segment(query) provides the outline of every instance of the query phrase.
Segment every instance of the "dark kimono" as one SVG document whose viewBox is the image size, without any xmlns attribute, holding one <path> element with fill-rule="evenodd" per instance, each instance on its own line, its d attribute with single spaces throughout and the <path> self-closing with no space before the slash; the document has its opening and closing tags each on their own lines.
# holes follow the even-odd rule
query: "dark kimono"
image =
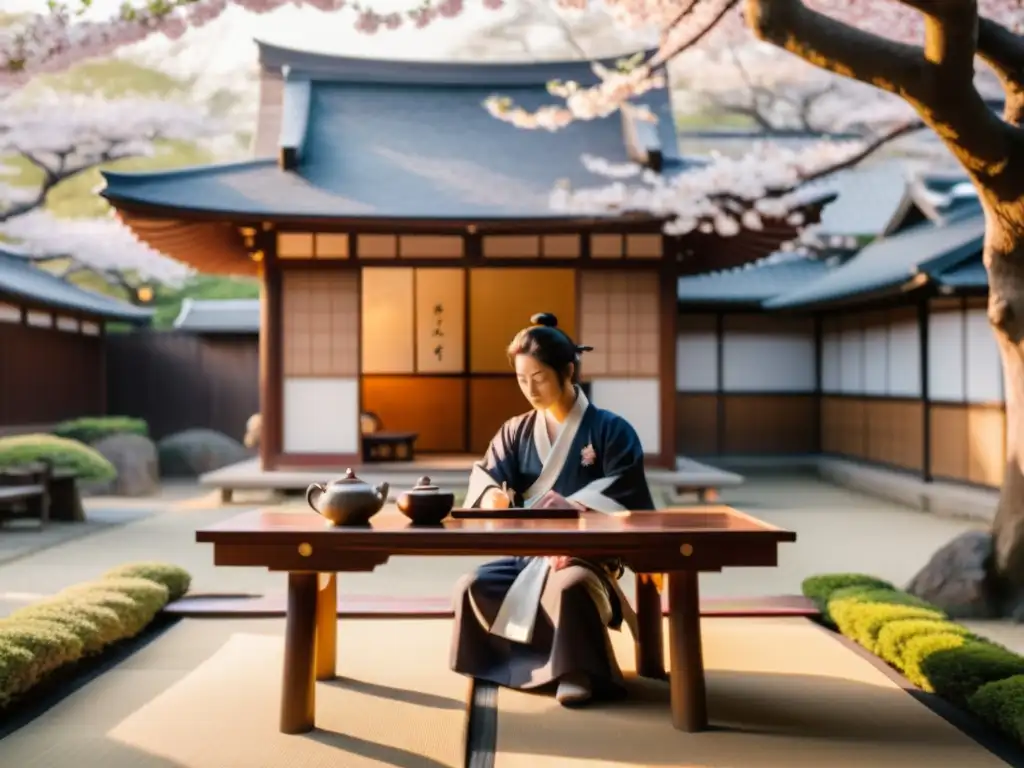
<svg viewBox="0 0 1024 768">
<path fill-rule="evenodd" d="M 621 573 L 615 564 L 575 561 L 568 567 L 551 572 L 547 558 L 509 557 L 485 565 L 461 580 L 455 596 L 455 628 L 450 665 L 455 672 L 512 688 L 528 689 L 547 685 L 570 673 L 587 674 L 597 695 L 621 692 L 623 678 L 613 656 L 607 628 L 620 629 L 624 621 L 636 637 L 636 616 L 617 583 Z M 643 450 L 636 432 L 625 419 L 591 405 L 579 389 L 576 402 L 552 445 L 542 412 L 533 411 L 509 420 L 495 436 L 483 460 L 474 465 L 465 504 L 478 508 L 487 489 L 505 484 L 512 493 L 514 506 L 528 508 L 551 490 L 596 512 L 611 514 L 654 509 L 643 466 Z"/>
</svg>

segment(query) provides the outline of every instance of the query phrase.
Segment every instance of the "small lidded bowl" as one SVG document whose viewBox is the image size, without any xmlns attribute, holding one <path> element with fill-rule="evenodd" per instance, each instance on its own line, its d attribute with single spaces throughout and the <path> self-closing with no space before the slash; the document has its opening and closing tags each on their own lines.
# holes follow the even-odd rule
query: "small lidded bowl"
<svg viewBox="0 0 1024 768">
<path fill-rule="evenodd" d="M 437 525 L 448 516 L 454 505 L 455 493 L 441 491 L 439 487 L 432 484 L 429 477 L 421 477 L 414 488 L 401 494 L 397 500 L 396 505 L 400 511 L 416 525 Z"/>
</svg>

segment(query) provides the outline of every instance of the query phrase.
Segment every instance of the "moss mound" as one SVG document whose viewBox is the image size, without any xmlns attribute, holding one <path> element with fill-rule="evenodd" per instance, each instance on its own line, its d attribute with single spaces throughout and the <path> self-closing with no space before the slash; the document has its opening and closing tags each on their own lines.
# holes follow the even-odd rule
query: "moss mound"
<svg viewBox="0 0 1024 768">
<path fill-rule="evenodd" d="M 100 579 L 70 587 L 54 596 L 20 609 L 0 621 L 0 712 L 56 670 L 102 651 L 114 643 L 137 635 L 153 620 L 170 599 L 171 590 L 183 594 L 191 581 L 187 572 L 170 565 L 159 563 L 135 563 L 113 569 Z"/>
<path fill-rule="evenodd" d="M 125 637 L 125 631 L 121 620 L 116 612 L 109 608 L 99 605 L 62 600 L 50 599 L 15 611 L 9 618 L 13 620 L 40 620 L 58 623 L 65 623 L 83 640 L 83 654 L 88 655 L 97 653 L 107 646 Z"/>
<path fill-rule="evenodd" d="M 1024 675 L 1015 675 L 1005 679 L 987 683 L 979 688 L 968 700 L 969 709 L 992 725 L 1019 741 L 1024 742 Z"/>
<path fill-rule="evenodd" d="M 801 588 L 803 594 L 814 602 L 824 620 L 831 622 L 828 606 L 829 601 L 837 590 L 854 587 L 895 591 L 895 587 L 887 581 L 863 574 L 847 573 L 835 573 L 818 575 L 806 578 L 802 583 Z"/>
<path fill-rule="evenodd" d="M 905 671 L 906 664 L 904 656 L 908 642 L 913 638 L 927 635 L 942 634 L 960 635 L 965 638 L 975 637 L 966 628 L 950 621 L 927 618 L 906 618 L 892 620 L 882 626 L 878 633 L 875 651 L 885 661 L 901 671 Z"/>
<path fill-rule="evenodd" d="M 116 476 L 116 471 L 113 465 L 99 453 L 90 447 L 77 441 L 44 434 L 28 434 L 0 438 L 0 468 L 36 463 L 42 461 L 50 462 L 54 468 L 73 471 L 79 480 L 103 482 L 113 480 Z"/>
<path fill-rule="evenodd" d="M 169 601 L 176 601 L 186 594 L 191 584 L 191 575 L 183 569 L 175 565 L 158 562 L 138 562 L 128 563 L 110 570 L 102 576 L 106 579 L 117 579 L 126 577 L 145 579 L 162 585 L 167 588 Z"/>
<path fill-rule="evenodd" d="M 924 677 L 928 680 L 931 690 L 955 704 L 966 707 L 969 700 L 983 685 L 1024 674 L 1024 658 L 995 643 L 966 639 L 960 646 L 935 650 L 920 659 L 919 666 Z"/>
<path fill-rule="evenodd" d="M 83 654 L 83 643 L 74 633 L 54 622 L 35 620 L 14 621 L 8 618 L 0 621 L 0 645 L 7 645 L 23 649 L 32 654 L 32 663 L 28 671 L 33 679 L 37 680 L 61 666 L 77 661 Z"/>
<path fill-rule="evenodd" d="M 89 445 L 116 434 L 132 434 L 144 437 L 149 437 L 148 425 L 145 420 L 122 416 L 103 416 L 101 417 L 85 417 L 62 422 L 53 429 L 53 434 L 58 437 L 73 440 Z"/>
</svg>

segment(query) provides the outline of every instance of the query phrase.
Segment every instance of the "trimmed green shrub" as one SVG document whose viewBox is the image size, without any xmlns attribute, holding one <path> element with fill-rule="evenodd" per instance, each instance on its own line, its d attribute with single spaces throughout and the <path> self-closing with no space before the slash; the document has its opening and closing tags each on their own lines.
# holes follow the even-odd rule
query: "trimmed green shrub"
<svg viewBox="0 0 1024 768">
<path fill-rule="evenodd" d="M 1024 674 L 1024 658 L 1001 646 L 989 642 L 966 639 L 962 646 L 937 650 L 920 659 L 920 667 L 923 677 L 927 679 L 933 691 L 954 704 L 966 706 L 969 698 L 985 684 Z"/>
<path fill-rule="evenodd" d="M 116 476 L 116 470 L 110 462 L 95 450 L 79 442 L 45 434 L 28 434 L 0 438 L 0 467 L 5 467 L 28 464 L 45 460 L 51 462 L 54 468 L 72 470 L 80 480 L 103 482 L 113 480 Z"/>
<path fill-rule="evenodd" d="M 0 708 L 5 706 L 18 695 L 29 689 L 37 681 L 34 672 L 35 658 L 31 651 L 0 638 Z"/>
<path fill-rule="evenodd" d="M 825 574 L 808 577 L 802 583 L 801 587 L 803 595 L 815 602 L 824 620 L 831 621 L 828 608 L 828 603 L 835 591 L 849 587 L 865 587 L 879 589 L 895 590 L 894 586 L 889 582 L 864 574 L 842 573 Z"/>
<path fill-rule="evenodd" d="M 940 609 L 919 598 L 899 590 L 866 586 L 861 585 L 842 588 L 833 592 L 829 600 L 829 605 L 842 601 L 852 601 L 862 603 L 869 603 L 899 605 L 922 608 L 942 613 Z"/>
<path fill-rule="evenodd" d="M 1015 675 L 1005 679 L 987 683 L 979 688 L 968 700 L 970 710 L 986 721 L 1019 741 L 1024 742 L 1024 675 Z"/>
<path fill-rule="evenodd" d="M 36 682 L 45 675 L 61 666 L 78 660 L 82 656 L 83 644 L 72 632 L 53 622 L 38 620 L 14 620 L 7 618 L 0 621 L 0 644 L 7 644 L 24 649 L 32 654 L 32 663 L 29 668 L 32 679 Z"/>
<path fill-rule="evenodd" d="M 931 655 L 939 651 L 962 647 L 969 639 L 962 634 L 954 633 L 935 633 L 913 636 L 905 642 L 902 658 L 904 663 L 903 671 L 908 680 L 925 691 L 934 692 L 932 687 L 921 666 L 923 661 Z"/>
<path fill-rule="evenodd" d="M 155 617 L 156 611 L 150 610 L 125 593 L 96 587 L 88 590 L 66 590 L 53 599 L 57 603 L 63 602 L 78 605 L 98 606 L 110 609 L 117 615 L 122 628 L 121 639 L 134 637 Z"/>
<path fill-rule="evenodd" d="M 904 654 L 907 642 L 914 637 L 932 634 L 956 634 L 968 638 L 975 639 L 973 634 L 965 627 L 946 620 L 914 618 L 892 620 L 884 625 L 878 632 L 875 652 L 884 660 L 901 671 L 905 669 Z"/>
<path fill-rule="evenodd" d="M 62 422 L 53 429 L 53 434 L 62 438 L 78 441 L 88 445 L 115 434 L 133 434 L 145 437 L 149 436 L 148 426 L 145 420 L 124 416 L 103 416 L 101 417 L 85 417 Z"/>
<path fill-rule="evenodd" d="M 155 562 L 139 562 L 124 564 L 105 573 L 102 578 L 138 577 L 161 584 L 167 588 L 170 601 L 178 600 L 187 593 L 191 583 L 191 575 L 185 570 L 177 566 L 165 563 Z"/>
<path fill-rule="evenodd" d="M 906 619 L 931 619 L 940 620 L 946 618 L 941 612 L 916 606 L 873 602 L 861 602 L 854 599 L 833 600 L 829 605 L 832 618 L 841 632 L 872 652 L 876 652 L 878 635 L 882 628 L 889 622 Z"/>
<path fill-rule="evenodd" d="M 148 611 L 152 611 L 155 616 L 167 603 L 169 599 L 169 593 L 167 587 L 162 584 L 147 579 L 134 577 L 123 577 L 115 578 L 111 577 L 88 582 L 72 589 L 87 591 L 95 590 L 108 591 L 113 591 L 125 594 L 137 602 Z"/>
<path fill-rule="evenodd" d="M 19 609 L 11 614 L 10 618 L 29 620 L 35 619 L 60 623 L 65 622 L 83 640 L 83 653 L 87 655 L 94 654 L 125 636 L 125 629 L 117 613 L 109 608 L 100 605 L 82 604 L 66 600 L 59 600 L 50 599 Z"/>
</svg>

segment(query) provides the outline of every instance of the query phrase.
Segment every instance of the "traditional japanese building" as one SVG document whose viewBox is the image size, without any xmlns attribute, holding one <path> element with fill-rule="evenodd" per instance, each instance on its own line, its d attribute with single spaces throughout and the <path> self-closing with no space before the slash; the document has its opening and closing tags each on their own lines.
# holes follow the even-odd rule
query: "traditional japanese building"
<svg viewBox="0 0 1024 768">
<path fill-rule="evenodd" d="M 997 345 L 987 319 L 987 277 L 981 258 L 985 221 L 970 185 L 959 175 L 913 178 L 879 238 L 845 261 L 835 263 L 788 254 L 748 267 L 681 279 L 677 389 L 679 453 L 715 462 L 726 457 L 833 456 L 903 472 L 926 481 L 948 480 L 980 486 L 999 487 L 1005 467 L 1005 412 L 1002 371 Z"/>
<path fill-rule="evenodd" d="M 660 220 L 637 214 L 582 218 L 558 214 L 549 207 L 549 192 L 558 185 L 597 186 L 608 182 L 585 171 L 580 155 L 589 154 L 615 162 L 634 161 L 662 174 L 685 173 L 697 161 L 679 154 L 668 92 L 654 91 L 641 99 L 660 119 L 655 125 L 622 115 L 576 123 L 560 131 L 524 130 L 490 117 L 482 103 L 493 94 L 506 95 L 530 111 L 552 100 L 545 87 L 553 79 L 594 82 L 588 62 L 481 64 L 387 61 L 323 55 L 260 43 L 261 103 L 254 161 L 146 174 L 106 173 L 105 196 L 144 242 L 204 272 L 261 275 L 261 457 L 264 468 L 343 465 L 360 459 L 360 412 L 374 411 L 388 429 L 418 432 L 417 453 L 481 453 L 502 421 L 525 408 L 504 351 L 511 338 L 538 311 L 554 312 L 567 333 L 593 347 L 581 370 L 594 401 L 614 407 L 635 425 L 653 465 L 676 465 L 676 284 L 678 275 L 743 264 L 768 255 L 795 234 L 783 220 L 729 239 L 699 231 L 683 237 L 665 237 Z M 830 197 L 824 193 L 804 211 L 814 221 Z"/>
</svg>

